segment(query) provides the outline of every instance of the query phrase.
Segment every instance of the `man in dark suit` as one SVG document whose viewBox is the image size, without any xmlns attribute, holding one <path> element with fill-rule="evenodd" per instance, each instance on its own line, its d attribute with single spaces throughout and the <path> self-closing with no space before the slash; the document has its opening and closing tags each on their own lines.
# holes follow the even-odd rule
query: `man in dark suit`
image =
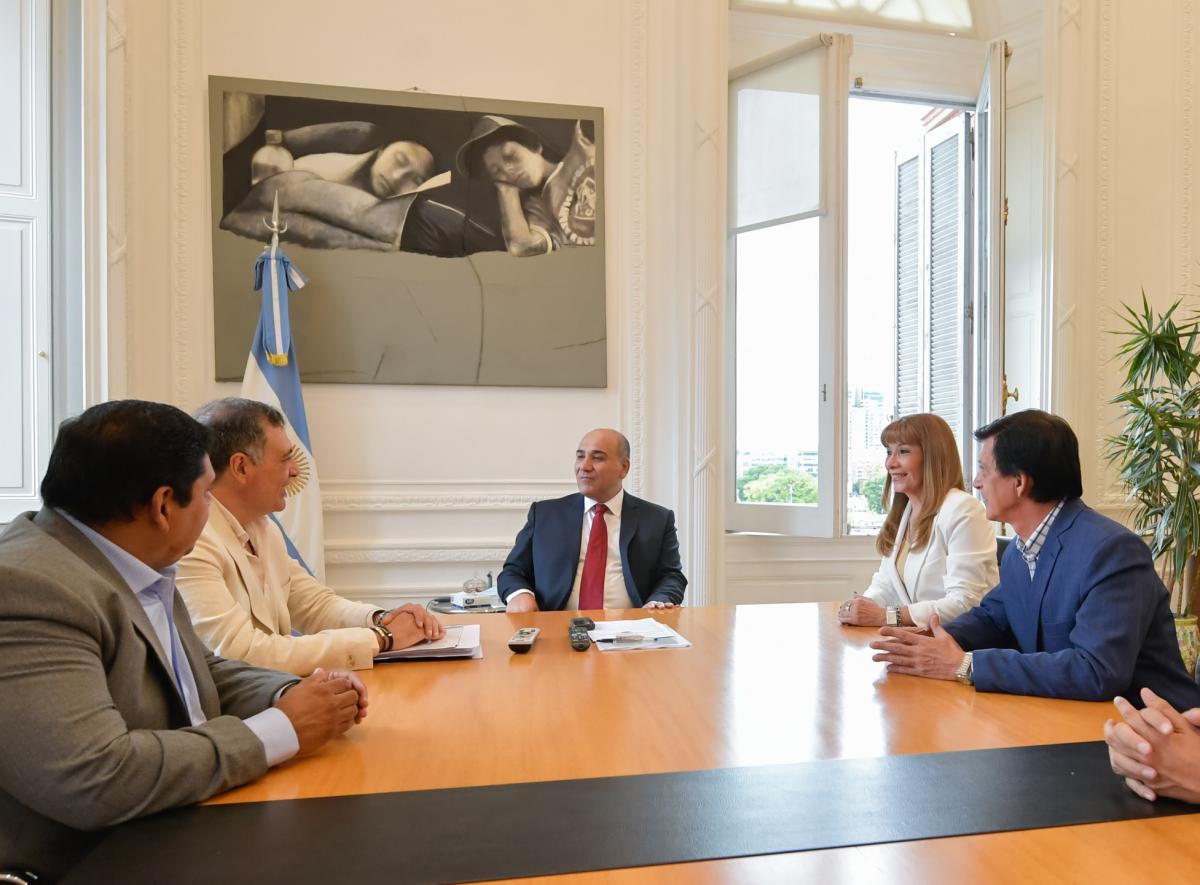
<svg viewBox="0 0 1200 885">
<path fill-rule="evenodd" d="M 963 681 L 979 690 L 1099 701 L 1119 695 L 1139 705 L 1138 689 L 1146 686 L 1180 710 L 1200 706 L 1200 688 L 1186 673 L 1176 639 L 1167 591 L 1155 571 L 1148 545 L 1126 528 L 1088 508 L 1081 500 L 1082 486 L 1077 438 L 1065 421 L 1042 411 L 1028 410 L 1003 417 L 975 432 L 983 443 L 974 484 L 984 497 L 988 518 L 1009 523 L 1018 537 L 1003 555 L 999 585 L 980 604 L 943 627 L 932 619 L 930 635 L 888 627 L 880 631 L 886 638 L 871 644 L 893 672 Z"/>
<path fill-rule="evenodd" d="M 592 610 L 629 607 L 668 608 L 682 603 L 686 582 L 681 567 L 674 516 L 670 510 L 625 493 L 621 484 L 630 467 L 629 441 L 616 430 L 598 429 L 585 434 L 576 453 L 575 474 L 580 493 L 533 504 L 498 579 L 498 591 L 510 611 L 563 610 Z"/>
<path fill-rule="evenodd" d="M 0 871 L 31 872 L 55 881 L 95 842 L 89 832 L 172 807 L 193 803 L 261 776 L 272 765 L 317 748 L 361 719 L 366 709 L 365 688 L 352 674 L 318 671 L 306 679 L 212 656 L 193 631 L 188 613 L 174 587 L 174 563 L 191 548 L 205 524 L 213 475 L 207 452 L 209 431 L 181 410 L 156 403 L 125 401 L 99 404 L 61 426 L 41 488 L 43 510 L 18 516 L 0 538 L 0 835 Z"/>
</svg>

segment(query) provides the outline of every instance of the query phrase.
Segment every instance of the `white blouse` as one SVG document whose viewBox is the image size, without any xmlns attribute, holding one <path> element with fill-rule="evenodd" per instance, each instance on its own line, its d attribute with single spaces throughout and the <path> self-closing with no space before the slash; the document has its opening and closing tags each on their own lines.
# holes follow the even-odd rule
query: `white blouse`
<svg viewBox="0 0 1200 885">
<path fill-rule="evenodd" d="M 951 489 L 934 520 L 930 539 L 924 548 L 900 555 L 901 539 L 905 537 L 912 504 L 904 510 L 897 532 L 897 542 L 890 556 L 883 558 L 864 595 L 879 605 L 908 607 L 909 615 L 917 626 L 926 626 L 930 615 L 936 611 L 943 623 L 978 605 L 983 596 L 999 583 L 995 535 L 981 502 L 962 490 Z"/>
</svg>

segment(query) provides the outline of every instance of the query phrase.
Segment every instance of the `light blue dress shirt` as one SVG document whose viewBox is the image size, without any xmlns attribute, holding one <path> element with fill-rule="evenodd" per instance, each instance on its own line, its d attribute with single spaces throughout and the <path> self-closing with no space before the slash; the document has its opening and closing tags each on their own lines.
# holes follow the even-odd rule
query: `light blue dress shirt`
<svg viewBox="0 0 1200 885">
<path fill-rule="evenodd" d="M 119 546 L 57 507 L 56 512 L 81 532 L 110 562 L 135 596 L 149 619 L 162 649 L 167 651 L 174 671 L 175 683 L 186 706 L 192 725 L 200 725 L 207 720 L 200 703 L 194 675 L 173 622 L 173 604 L 175 596 L 175 565 L 158 572 Z M 243 720 L 263 744 L 268 765 L 273 766 L 293 757 L 299 750 L 298 738 L 288 716 L 274 706 Z"/>
</svg>

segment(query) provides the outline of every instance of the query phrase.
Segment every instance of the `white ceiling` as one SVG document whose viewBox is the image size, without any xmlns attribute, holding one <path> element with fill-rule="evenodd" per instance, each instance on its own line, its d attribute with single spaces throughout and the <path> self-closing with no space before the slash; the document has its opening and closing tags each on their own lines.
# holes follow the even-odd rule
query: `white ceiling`
<svg viewBox="0 0 1200 885">
<path fill-rule="evenodd" d="M 1023 27 L 1044 14 L 1045 0 L 732 0 L 730 8 L 783 13 L 850 24 L 966 36 L 987 40 L 1003 36 Z"/>
</svg>

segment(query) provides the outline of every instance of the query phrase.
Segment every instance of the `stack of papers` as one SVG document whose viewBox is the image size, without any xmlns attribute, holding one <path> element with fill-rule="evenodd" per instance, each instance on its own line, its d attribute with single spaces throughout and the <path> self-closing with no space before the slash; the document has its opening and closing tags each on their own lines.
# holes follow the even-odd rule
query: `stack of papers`
<svg viewBox="0 0 1200 885">
<path fill-rule="evenodd" d="M 594 630 L 589 631 L 589 636 L 601 651 L 609 651 L 688 647 L 692 644 L 670 627 L 652 618 L 633 620 L 597 621 Z"/>
<path fill-rule="evenodd" d="M 478 624 L 447 627 L 443 638 L 436 641 L 426 640 L 410 647 L 379 654 L 373 659 L 377 662 L 437 658 L 470 658 L 481 659 L 483 655 L 480 639 L 480 628 Z"/>
</svg>

